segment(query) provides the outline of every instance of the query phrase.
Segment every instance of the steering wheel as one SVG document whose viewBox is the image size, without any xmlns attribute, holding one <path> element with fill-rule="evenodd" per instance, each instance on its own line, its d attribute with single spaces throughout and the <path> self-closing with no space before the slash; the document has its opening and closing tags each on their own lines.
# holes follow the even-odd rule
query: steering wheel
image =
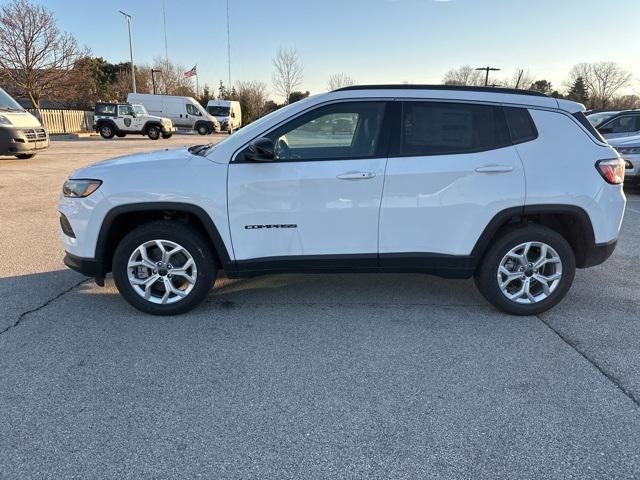
<svg viewBox="0 0 640 480">
<path fill-rule="evenodd" d="M 277 140 L 275 147 L 275 152 L 276 158 L 281 159 L 290 159 L 292 154 L 285 134 Z"/>
</svg>

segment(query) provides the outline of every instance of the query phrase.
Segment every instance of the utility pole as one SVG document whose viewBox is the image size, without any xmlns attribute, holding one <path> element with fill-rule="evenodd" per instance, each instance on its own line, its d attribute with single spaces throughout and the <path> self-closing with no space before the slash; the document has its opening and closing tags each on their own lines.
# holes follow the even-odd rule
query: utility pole
<svg viewBox="0 0 640 480">
<path fill-rule="evenodd" d="M 156 70 L 152 68 L 151 71 L 152 83 L 153 93 L 155 96 L 156 92 L 156 87 L 154 74 L 156 73 L 160 73 L 163 71 L 159 70 Z"/>
<path fill-rule="evenodd" d="M 486 72 L 485 81 L 485 87 L 488 86 L 489 72 L 492 71 L 500 71 L 501 69 L 488 66 L 486 67 L 481 67 L 474 69 L 477 71 L 484 71 Z"/>
<path fill-rule="evenodd" d="M 518 89 L 520 85 L 520 81 L 521 81 L 523 75 L 524 69 L 520 69 L 517 81 L 515 88 Z"/>
<path fill-rule="evenodd" d="M 231 64 L 230 43 L 230 30 L 229 7 L 229 0 L 227 0 L 227 29 L 228 63 L 228 88 L 231 89 Z"/>
<path fill-rule="evenodd" d="M 128 26 L 129 39 L 130 55 L 131 70 L 132 80 L 132 89 L 133 93 L 137 93 L 136 88 L 135 71 L 133 57 L 132 48 L 131 25 L 132 16 L 122 11 L 119 11 L 122 15 L 126 17 Z"/>
</svg>

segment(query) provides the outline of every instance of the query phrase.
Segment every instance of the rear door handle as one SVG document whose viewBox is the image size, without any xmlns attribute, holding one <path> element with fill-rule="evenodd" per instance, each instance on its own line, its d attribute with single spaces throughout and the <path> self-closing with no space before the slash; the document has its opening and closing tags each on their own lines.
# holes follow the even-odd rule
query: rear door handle
<svg viewBox="0 0 640 480">
<path fill-rule="evenodd" d="M 338 175 L 337 174 L 337 178 L 343 180 L 363 180 L 375 178 L 376 174 L 372 172 L 368 172 L 352 171 L 353 172 L 348 172 Z"/>
<path fill-rule="evenodd" d="M 505 165 L 489 165 L 476 168 L 475 171 L 479 173 L 505 173 L 513 171 L 513 167 Z"/>
</svg>

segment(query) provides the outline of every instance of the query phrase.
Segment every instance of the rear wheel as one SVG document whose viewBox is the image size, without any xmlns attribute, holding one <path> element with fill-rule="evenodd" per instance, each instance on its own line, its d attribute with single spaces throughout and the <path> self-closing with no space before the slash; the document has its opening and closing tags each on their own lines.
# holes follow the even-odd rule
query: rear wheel
<svg viewBox="0 0 640 480">
<path fill-rule="evenodd" d="M 209 129 L 206 125 L 202 124 L 200 124 L 197 128 L 197 132 L 201 135 L 205 135 L 209 134 Z"/>
<path fill-rule="evenodd" d="M 150 139 L 154 140 L 158 140 L 159 139 L 161 135 L 161 131 L 159 127 L 154 125 L 152 125 L 147 128 L 147 135 Z"/>
<path fill-rule="evenodd" d="M 104 124 L 99 127 L 99 132 L 102 137 L 106 139 L 109 139 L 113 138 L 116 133 L 115 129 L 109 124 Z"/>
<path fill-rule="evenodd" d="M 495 242 L 488 251 L 479 266 L 475 276 L 476 285 L 488 301 L 501 310 L 516 315 L 534 315 L 544 312 L 558 303 L 567 293 L 573 281 L 575 270 L 575 258 L 574 253 L 567 241 L 557 232 L 539 225 L 530 225 L 526 227 L 506 230 Z"/>
<path fill-rule="evenodd" d="M 213 254 L 203 236 L 196 230 L 188 225 L 172 221 L 160 221 L 142 225 L 125 236 L 118 246 L 114 254 L 112 267 L 115 283 L 122 296 L 134 307 L 144 312 L 157 315 L 173 315 L 187 312 L 202 302 L 213 285 L 216 272 Z"/>
<path fill-rule="evenodd" d="M 15 156 L 19 159 L 30 159 L 34 157 L 35 157 L 36 154 L 34 153 L 24 153 L 22 154 L 18 154 Z"/>
</svg>

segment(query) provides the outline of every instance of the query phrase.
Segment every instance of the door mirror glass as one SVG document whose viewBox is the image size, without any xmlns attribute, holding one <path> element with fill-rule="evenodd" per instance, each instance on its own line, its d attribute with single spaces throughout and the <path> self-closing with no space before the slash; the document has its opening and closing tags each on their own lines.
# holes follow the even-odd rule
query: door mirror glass
<svg viewBox="0 0 640 480">
<path fill-rule="evenodd" d="M 251 142 L 242 153 L 245 160 L 257 162 L 264 162 L 273 161 L 275 158 L 275 150 L 273 141 L 270 138 L 262 137 Z"/>
</svg>

